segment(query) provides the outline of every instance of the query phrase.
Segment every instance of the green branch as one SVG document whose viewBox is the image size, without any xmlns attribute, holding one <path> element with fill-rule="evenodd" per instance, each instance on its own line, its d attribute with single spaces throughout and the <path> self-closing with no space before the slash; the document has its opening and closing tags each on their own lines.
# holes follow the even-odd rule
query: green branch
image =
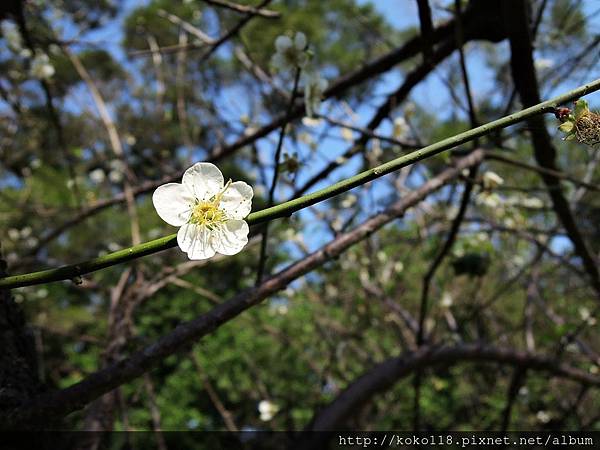
<svg viewBox="0 0 600 450">
<path fill-rule="evenodd" d="M 250 214 L 246 219 L 250 226 L 289 216 L 293 213 L 407 166 L 491 133 L 495 131 L 517 123 L 539 114 L 551 112 L 558 106 L 600 89 L 600 78 L 550 100 L 538 104 L 523 110 L 456 135 L 395 159 L 315 192 Z M 177 246 L 176 233 L 77 264 L 7 277 L 0 279 L 0 288 L 15 288 L 63 280 L 76 279 L 82 275 L 148 255 Z"/>
</svg>

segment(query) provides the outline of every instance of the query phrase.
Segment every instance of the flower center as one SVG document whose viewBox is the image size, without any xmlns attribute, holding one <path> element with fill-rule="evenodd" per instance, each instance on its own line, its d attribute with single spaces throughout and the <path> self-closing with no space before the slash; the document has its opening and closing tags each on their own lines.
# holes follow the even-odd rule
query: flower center
<svg viewBox="0 0 600 450">
<path fill-rule="evenodd" d="M 227 218 L 226 213 L 221 209 L 219 207 L 220 202 L 223 195 L 231 183 L 230 179 L 223 189 L 209 200 L 196 201 L 192 208 L 192 213 L 190 218 L 190 222 L 197 225 L 209 227 L 209 229 L 213 229 L 216 225 L 224 223 Z"/>
</svg>

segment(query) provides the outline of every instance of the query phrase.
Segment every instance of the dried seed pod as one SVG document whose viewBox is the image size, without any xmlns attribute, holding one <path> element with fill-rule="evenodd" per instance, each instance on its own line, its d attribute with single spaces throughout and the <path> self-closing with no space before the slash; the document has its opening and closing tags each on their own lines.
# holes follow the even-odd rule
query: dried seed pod
<svg viewBox="0 0 600 450">
<path fill-rule="evenodd" d="M 596 148 L 600 143 L 600 114 L 588 110 L 583 112 L 581 116 L 575 121 L 575 135 L 577 140 L 582 143 Z"/>
<path fill-rule="evenodd" d="M 572 114 L 568 108 L 557 108 L 555 115 L 562 123 L 558 129 L 565 133 L 565 140 L 575 139 L 579 142 L 597 148 L 600 144 L 600 114 L 590 111 L 587 102 L 581 99 L 575 102 L 575 108 Z"/>
</svg>

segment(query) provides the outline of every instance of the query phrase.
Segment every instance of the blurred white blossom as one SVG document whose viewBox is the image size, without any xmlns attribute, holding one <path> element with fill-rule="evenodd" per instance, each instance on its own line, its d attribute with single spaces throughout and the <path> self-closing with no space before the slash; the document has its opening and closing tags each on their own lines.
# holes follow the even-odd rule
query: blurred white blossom
<svg viewBox="0 0 600 450">
<path fill-rule="evenodd" d="M 355 195 L 351 193 L 347 195 L 346 195 L 344 199 L 341 202 L 341 206 L 344 208 L 349 208 L 353 207 L 356 203 L 358 199 L 356 195 Z"/>
<path fill-rule="evenodd" d="M 340 130 L 340 133 L 343 139 L 348 142 L 352 142 L 353 140 L 353 132 L 351 129 L 344 127 L 343 126 Z"/>
<path fill-rule="evenodd" d="M 43 80 L 49 79 L 54 75 L 55 71 L 54 67 L 50 63 L 48 55 L 44 53 L 36 53 L 31 62 L 30 71 L 31 76 L 38 79 Z"/>
<path fill-rule="evenodd" d="M 89 175 L 92 182 L 96 183 L 100 183 L 104 181 L 106 177 L 104 170 L 100 168 L 99 168 L 92 170 Z"/>
<path fill-rule="evenodd" d="M 476 203 L 483 206 L 493 209 L 497 208 L 502 202 L 501 197 L 494 193 L 485 192 L 481 192 L 476 198 Z"/>
<path fill-rule="evenodd" d="M 545 411 L 541 410 L 537 412 L 536 417 L 538 421 L 544 424 L 550 422 L 551 418 L 550 414 Z"/>
<path fill-rule="evenodd" d="M 268 400 L 261 400 L 258 405 L 258 410 L 260 414 L 260 419 L 263 421 L 270 421 L 275 415 L 279 410 L 279 406 L 274 403 Z"/>
<path fill-rule="evenodd" d="M 303 75 L 304 85 L 304 95 L 306 114 L 309 117 L 314 117 L 319 111 L 323 94 L 328 85 L 327 81 L 325 79 L 321 78 L 319 74 L 315 72 L 311 72 Z"/>
<path fill-rule="evenodd" d="M 293 39 L 286 35 L 281 35 L 276 38 L 275 43 L 276 52 L 273 56 L 271 62 L 274 69 L 281 71 L 299 68 L 304 68 L 308 62 L 309 58 L 309 54 L 306 50 L 307 42 L 306 36 L 302 32 L 297 32 Z"/>
<path fill-rule="evenodd" d="M 442 307 L 447 308 L 451 307 L 453 304 L 453 298 L 451 294 L 447 292 L 444 292 L 440 303 Z"/>
<path fill-rule="evenodd" d="M 123 173 L 119 171 L 113 170 L 111 170 L 108 175 L 109 180 L 114 183 L 120 183 L 123 179 Z"/>
<path fill-rule="evenodd" d="M 504 179 L 494 172 L 490 171 L 486 171 L 483 176 L 483 185 L 485 189 L 492 189 L 501 185 L 504 183 Z"/>
<path fill-rule="evenodd" d="M 17 27 L 14 23 L 6 21 L 2 21 L 0 28 L 3 36 L 6 40 L 9 48 L 15 52 L 20 52 L 23 48 L 23 43 L 21 35 Z"/>
<path fill-rule="evenodd" d="M 19 231 L 16 229 L 12 228 L 7 231 L 8 235 L 11 240 L 15 241 L 19 239 L 20 235 Z"/>
<path fill-rule="evenodd" d="M 535 70 L 539 71 L 552 68 L 553 67 L 555 63 L 553 59 L 547 58 L 536 58 L 534 62 Z"/>
<path fill-rule="evenodd" d="M 401 140 L 406 137 L 410 130 L 409 126 L 407 122 L 404 117 L 398 117 L 394 119 L 393 126 L 393 137 L 397 140 Z"/>
<path fill-rule="evenodd" d="M 316 127 L 322 124 L 322 119 L 315 118 L 309 117 L 304 117 L 302 120 L 303 125 L 310 127 Z"/>
<path fill-rule="evenodd" d="M 20 232 L 21 238 L 25 239 L 29 237 L 32 233 L 32 228 L 28 226 L 25 226 Z"/>
</svg>

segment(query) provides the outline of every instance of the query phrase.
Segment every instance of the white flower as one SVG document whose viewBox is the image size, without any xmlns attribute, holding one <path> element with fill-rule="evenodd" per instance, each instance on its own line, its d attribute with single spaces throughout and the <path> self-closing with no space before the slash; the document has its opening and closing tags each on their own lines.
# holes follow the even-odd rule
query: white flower
<svg viewBox="0 0 600 450">
<path fill-rule="evenodd" d="M 91 180 L 95 183 L 100 183 L 104 181 L 105 179 L 105 174 L 104 170 L 100 168 L 95 168 L 97 169 L 92 170 L 89 175 Z"/>
<path fill-rule="evenodd" d="M 537 412 L 536 417 L 538 421 L 545 424 L 549 422 L 550 422 L 551 418 L 550 414 L 549 414 L 545 411 L 541 410 Z"/>
<path fill-rule="evenodd" d="M 581 319 L 589 325 L 592 326 L 596 324 L 596 318 L 592 316 L 591 312 L 590 311 L 587 307 L 579 307 L 579 312 Z"/>
<path fill-rule="evenodd" d="M 536 58 L 534 62 L 535 69 L 538 71 L 542 71 L 543 70 L 552 68 L 554 65 L 554 61 L 553 59 L 545 58 Z"/>
<path fill-rule="evenodd" d="M 453 304 L 453 298 L 451 294 L 447 292 L 444 292 L 442 296 L 441 302 L 441 306 L 445 308 L 450 308 Z"/>
<path fill-rule="evenodd" d="M 477 196 L 476 201 L 478 204 L 483 205 L 491 209 L 495 209 L 499 207 L 502 203 L 502 199 L 498 195 L 494 193 L 482 192 Z"/>
<path fill-rule="evenodd" d="M 123 179 L 123 173 L 120 171 L 115 170 L 111 170 L 109 173 L 108 177 L 111 182 L 116 183 L 120 183 Z"/>
<path fill-rule="evenodd" d="M 494 172 L 490 171 L 486 171 L 483 176 L 483 182 L 484 188 L 488 189 L 492 189 L 501 185 L 504 183 L 504 179 Z"/>
<path fill-rule="evenodd" d="M 343 139 L 348 142 L 353 142 L 353 132 L 351 129 L 344 127 L 342 127 L 340 132 Z"/>
<path fill-rule="evenodd" d="M 397 117 L 393 123 L 393 135 L 394 139 L 399 140 L 405 138 L 408 133 L 410 129 L 408 124 L 404 117 Z"/>
<path fill-rule="evenodd" d="M 241 251 L 248 241 L 249 226 L 243 219 L 250 213 L 253 190 L 249 185 L 241 181 L 231 182 L 231 179 L 225 184 L 221 171 L 212 163 L 197 163 L 184 172 L 182 183 L 168 183 L 157 188 L 153 195 L 153 202 L 159 216 L 170 225 L 181 227 L 177 234 L 177 241 L 182 251 L 186 252 L 189 258 L 193 260 L 210 258 L 216 254 L 233 255 Z"/>
<path fill-rule="evenodd" d="M 32 233 L 32 228 L 28 226 L 25 226 L 20 232 L 21 238 L 25 239 L 29 237 Z"/>
<path fill-rule="evenodd" d="M 316 127 L 322 124 L 322 119 L 317 119 L 308 117 L 304 117 L 302 120 L 303 125 L 310 127 Z"/>
<path fill-rule="evenodd" d="M 350 208 L 354 206 L 358 200 L 357 196 L 351 193 L 350 193 L 342 200 L 341 205 L 344 208 Z"/>
<path fill-rule="evenodd" d="M 31 62 L 30 72 L 32 77 L 42 80 L 51 78 L 54 75 L 55 71 L 54 67 L 50 64 L 48 55 L 44 53 L 37 53 L 34 57 Z"/>
<path fill-rule="evenodd" d="M 528 208 L 535 209 L 540 209 L 544 207 L 544 205 L 543 201 L 538 198 L 534 197 L 527 197 L 522 200 L 522 205 Z"/>
<path fill-rule="evenodd" d="M 304 91 L 306 115 L 313 118 L 320 108 L 323 94 L 328 85 L 327 81 L 319 76 L 317 73 L 308 73 L 303 76 L 304 80 Z"/>
<path fill-rule="evenodd" d="M 279 410 L 278 406 L 272 402 L 268 400 L 261 400 L 258 405 L 258 410 L 260 414 L 260 419 L 263 421 L 270 421 Z"/>
<path fill-rule="evenodd" d="M 519 395 L 524 396 L 530 395 L 529 394 L 529 390 L 526 386 L 522 386 L 518 391 Z"/>
<path fill-rule="evenodd" d="M 12 228 L 8 230 L 8 235 L 11 240 L 16 241 L 19 239 L 20 235 L 19 231 L 16 229 Z"/>
<path fill-rule="evenodd" d="M 15 52 L 19 52 L 22 50 L 23 44 L 21 35 L 17 27 L 14 23 L 6 21 L 2 21 L 1 28 L 2 34 L 6 40 L 9 48 Z"/>
<path fill-rule="evenodd" d="M 304 68 L 308 62 L 309 56 L 306 50 L 307 42 L 306 36 L 303 33 L 297 32 L 293 39 L 285 35 L 281 35 L 276 38 L 275 43 L 276 52 L 273 56 L 272 61 L 272 65 L 275 69 L 283 71 L 283 70 L 299 68 Z"/>
</svg>

